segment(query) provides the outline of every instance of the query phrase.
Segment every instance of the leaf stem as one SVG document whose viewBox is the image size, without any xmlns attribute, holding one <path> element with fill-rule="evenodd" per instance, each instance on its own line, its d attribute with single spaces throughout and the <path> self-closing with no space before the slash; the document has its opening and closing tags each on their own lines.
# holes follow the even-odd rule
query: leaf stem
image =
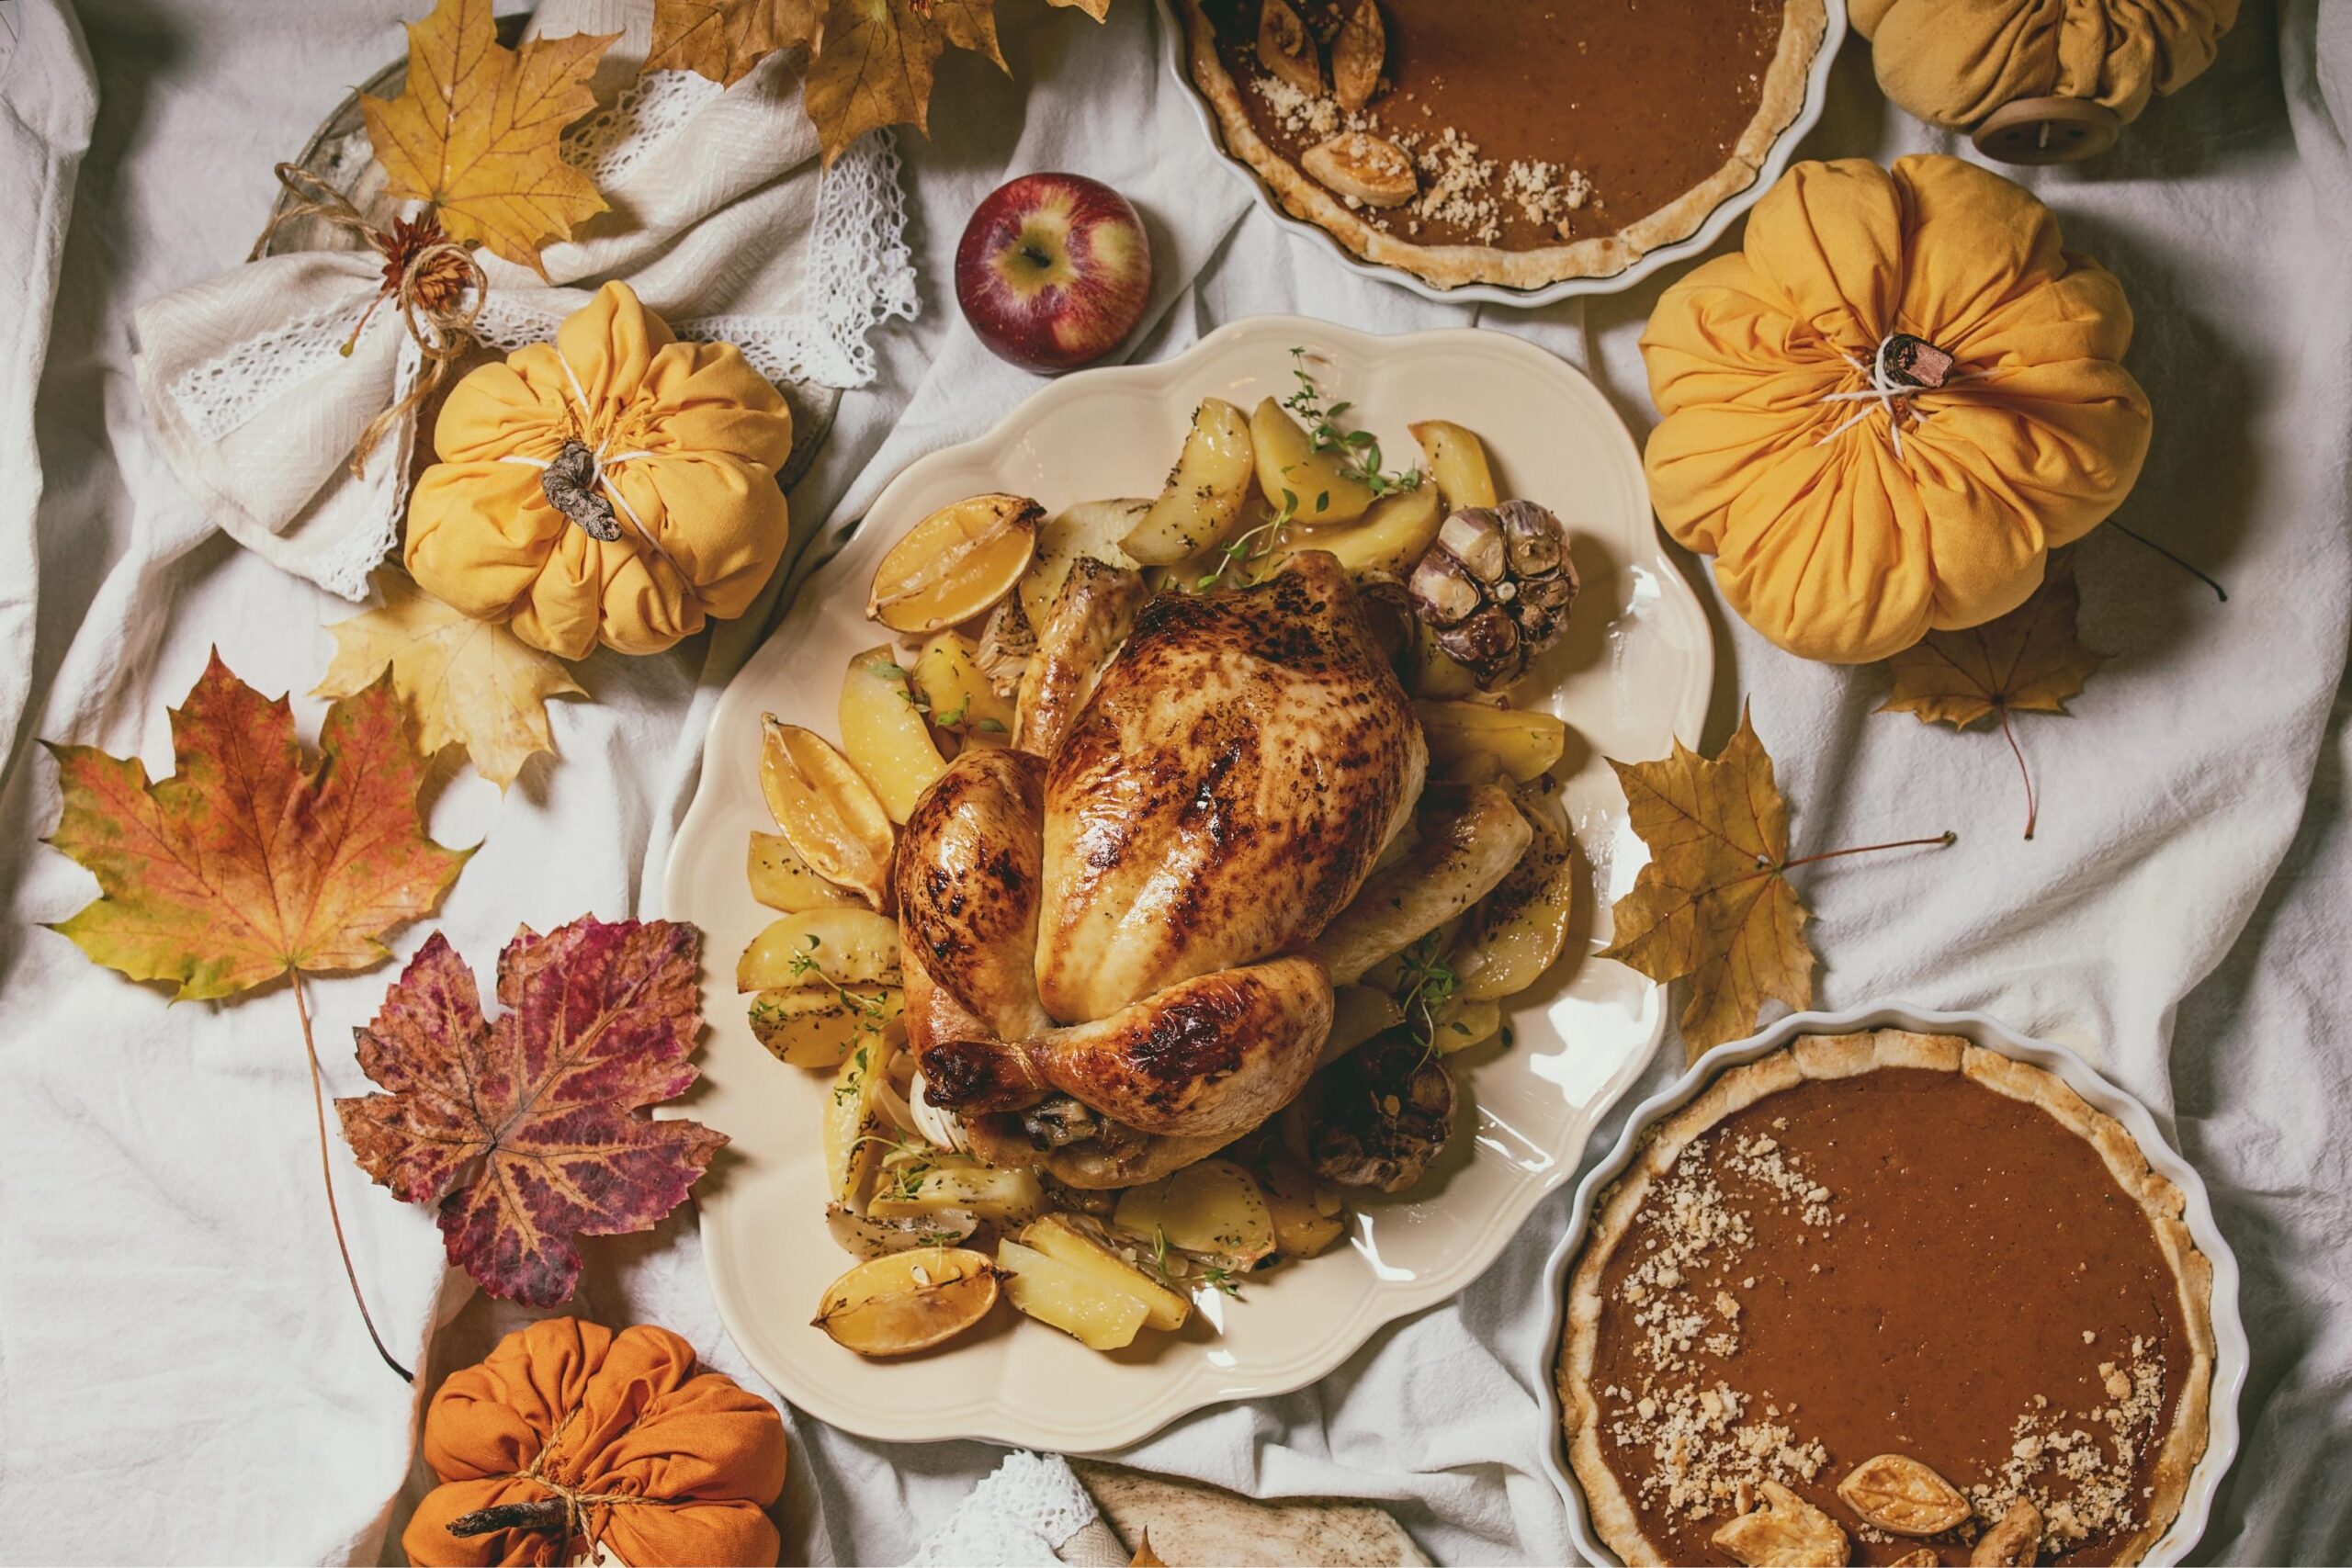
<svg viewBox="0 0 2352 1568">
<path fill-rule="evenodd" d="M 2028 813 L 2023 838 L 2030 841 L 2033 839 L 2038 819 L 2038 793 L 2012 727 L 2008 707 L 2002 705 L 1999 710 L 2003 733 L 2018 762 L 2027 798 Z"/>
<path fill-rule="evenodd" d="M 2229 598 L 2227 592 L 2218 581 L 2167 547 L 2121 524 L 2109 519 L 2109 526 L 2150 549 L 2203 582 L 2216 593 L 2219 602 L 2226 604 Z"/>
<path fill-rule="evenodd" d="M 1948 847 L 1955 842 L 1958 835 L 1951 829 L 1939 835 L 1846 848 L 1815 854 L 1786 862 L 1779 869 L 1783 872 L 1819 862 L 1853 855 L 1912 847 Z"/>
<path fill-rule="evenodd" d="M 377 1331 L 358 1281 L 341 1223 L 334 1190 L 328 1135 L 323 1101 L 322 1075 L 315 1047 L 311 1019 L 300 970 L 292 973 L 293 990 L 301 1029 L 314 1101 L 322 1185 L 341 1259 L 357 1308 L 374 1347 L 387 1366 L 406 1382 L 413 1383 L 413 1374 L 392 1357 Z"/>
</svg>

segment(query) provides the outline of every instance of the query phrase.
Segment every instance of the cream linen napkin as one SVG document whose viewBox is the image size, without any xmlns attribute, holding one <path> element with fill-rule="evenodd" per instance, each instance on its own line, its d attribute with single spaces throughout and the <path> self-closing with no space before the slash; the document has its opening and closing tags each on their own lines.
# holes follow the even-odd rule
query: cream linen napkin
<svg viewBox="0 0 2352 1568">
<path fill-rule="evenodd" d="M 684 337 L 734 341 L 769 378 L 859 387 L 874 375 L 867 333 L 883 319 L 913 316 L 916 302 L 893 144 L 869 135 L 820 173 L 818 138 L 801 109 L 797 64 L 776 55 L 729 89 L 685 72 L 637 76 L 650 33 L 651 0 L 548 0 L 532 20 L 532 36 L 620 32 L 594 78 L 601 108 L 566 132 L 565 159 L 591 175 L 610 208 L 542 255 L 548 279 L 478 252 L 490 287 L 475 333 L 499 349 L 544 339 L 605 280 L 624 278 Z M 396 311 L 379 308 L 352 337 L 380 286 L 373 252 L 336 248 L 272 255 L 147 303 L 136 315 L 136 380 L 169 466 L 226 532 L 284 569 L 355 601 L 368 595 L 367 575 L 397 539 L 418 432 L 413 418 L 390 433 L 355 480 L 346 463 L 364 426 L 413 386 L 423 360 Z M 373 221 L 392 211 L 363 129 L 329 148 L 329 175 Z"/>
</svg>

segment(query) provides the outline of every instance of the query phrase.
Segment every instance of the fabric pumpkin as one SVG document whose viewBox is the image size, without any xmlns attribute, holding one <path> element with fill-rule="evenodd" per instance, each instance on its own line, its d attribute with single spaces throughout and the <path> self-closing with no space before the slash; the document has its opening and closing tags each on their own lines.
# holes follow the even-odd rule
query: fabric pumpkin
<svg viewBox="0 0 2352 1568">
<path fill-rule="evenodd" d="M 763 1509 L 779 1496 L 786 1475 L 786 1438 L 778 1411 L 720 1373 L 697 1371 L 692 1347 L 669 1330 L 640 1325 L 616 1334 L 594 1323 L 561 1317 L 537 1322 L 506 1337 L 484 1361 L 453 1373 L 435 1394 L 425 1416 L 422 1453 L 443 1483 L 424 1497 L 401 1539 L 411 1562 L 418 1565 L 538 1564 L 588 1561 L 591 1540 L 636 1568 L 670 1564 L 774 1565 L 780 1537 Z M 463 1538 L 449 1533 L 450 1522 L 490 1506 L 561 1500 L 565 1490 L 576 1495 L 576 1529 L 510 1528 Z"/>
<path fill-rule="evenodd" d="M 2173 94 L 2211 64 L 2220 39 L 2235 21 L 2240 0 L 1850 0 L 1849 15 L 1857 29 L 1872 40 L 1876 78 L 1889 97 L 1922 119 L 1950 127 L 1971 127 L 2010 101 L 2048 96 L 2095 100 L 2128 121 L 2139 116 L 2154 94 Z"/>
<path fill-rule="evenodd" d="M 1882 660 L 1934 630 L 1978 626 L 2017 607 L 2041 581 L 2048 551 L 2079 537 L 2113 511 L 2135 482 L 2151 437 L 2148 399 L 2119 361 L 2131 340 L 2132 314 L 2117 279 L 2095 263 L 2063 251 L 2054 216 L 2027 190 L 1976 165 L 1941 155 L 1902 158 L 1889 172 L 1863 159 L 1795 164 L 1750 211 L 1742 251 L 1707 262 L 1663 294 L 1641 339 L 1653 398 L 1662 416 L 1644 453 L 1654 507 L 1675 540 L 1715 558 L 1715 578 L 1731 605 L 1765 637 L 1804 657 L 1848 663 Z M 1925 341 L 1955 360 L 1940 390 L 1871 385 L 1883 346 L 1900 351 L 1899 333 Z"/>
<path fill-rule="evenodd" d="M 776 477 L 791 448 L 791 418 L 782 397 L 731 344 L 681 342 L 625 283 L 610 282 L 562 324 L 553 344 L 531 344 L 467 375 L 449 394 L 435 429 L 438 462 L 420 477 L 410 502 L 404 561 L 422 587 L 474 619 L 508 622 L 521 639 L 566 660 L 582 658 L 599 642 L 627 654 L 659 652 L 700 629 L 707 618 L 729 619 L 746 611 L 772 574 L 787 543 L 787 511 Z M 550 491 L 569 492 L 575 515 L 561 510 Z"/>
</svg>

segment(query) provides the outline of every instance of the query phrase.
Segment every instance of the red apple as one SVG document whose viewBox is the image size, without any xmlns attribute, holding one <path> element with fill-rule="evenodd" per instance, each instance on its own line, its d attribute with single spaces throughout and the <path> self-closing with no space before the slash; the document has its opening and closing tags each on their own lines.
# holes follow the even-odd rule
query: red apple
<svg viewBox="0 0 2352 1568">
<path fill-rule="evenodd" d="M 1112 351 L 1134 330 L 1145 309 L 1152 271 L 1148 236 L 1132 205 L 1100 181 L 1068 173 L 1036 173 L 1007 182 L 980 202 L 962 236 L 956 257 L 955 280 L 959 307 L 981 341 L 1004 359 L 1035 371 L 1055 372 L 1079 367 Z"/>
</svg>

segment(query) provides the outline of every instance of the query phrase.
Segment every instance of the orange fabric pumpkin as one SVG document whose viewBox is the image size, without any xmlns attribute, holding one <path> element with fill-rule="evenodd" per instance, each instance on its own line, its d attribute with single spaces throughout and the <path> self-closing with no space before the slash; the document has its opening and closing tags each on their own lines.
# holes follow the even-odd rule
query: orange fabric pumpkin
<svg viewBox="0 0 2352 1568">
<path fill-rule="evenodd" d="M 671 1564 L 774 1565 L 781 1542 L 764 1510 L 780 1495 L 786 1472 L 786 1437 L 778 1411 L 720 1373 L 697 1370 L 694 1348 L 675 1333 L 645 1325 L 615 1333 L 593 1323 L 562 1318 L 539 1321 L 506 1337 L 483 1362 L 451 1374 L 435 1394 L 425 1416 L 423 1455 L 443 1483 L 423 1500 L 401 1538 L 411 1562 L 434 1568 L 586 1562 L 594 1540 L 635 1568 Z M 571 1495 L 575 1529 L 505 1528 L 465 1538 L 450 1533 L 451 1521 L 495 1506 L 560 1502 Z"/>
</svg>

